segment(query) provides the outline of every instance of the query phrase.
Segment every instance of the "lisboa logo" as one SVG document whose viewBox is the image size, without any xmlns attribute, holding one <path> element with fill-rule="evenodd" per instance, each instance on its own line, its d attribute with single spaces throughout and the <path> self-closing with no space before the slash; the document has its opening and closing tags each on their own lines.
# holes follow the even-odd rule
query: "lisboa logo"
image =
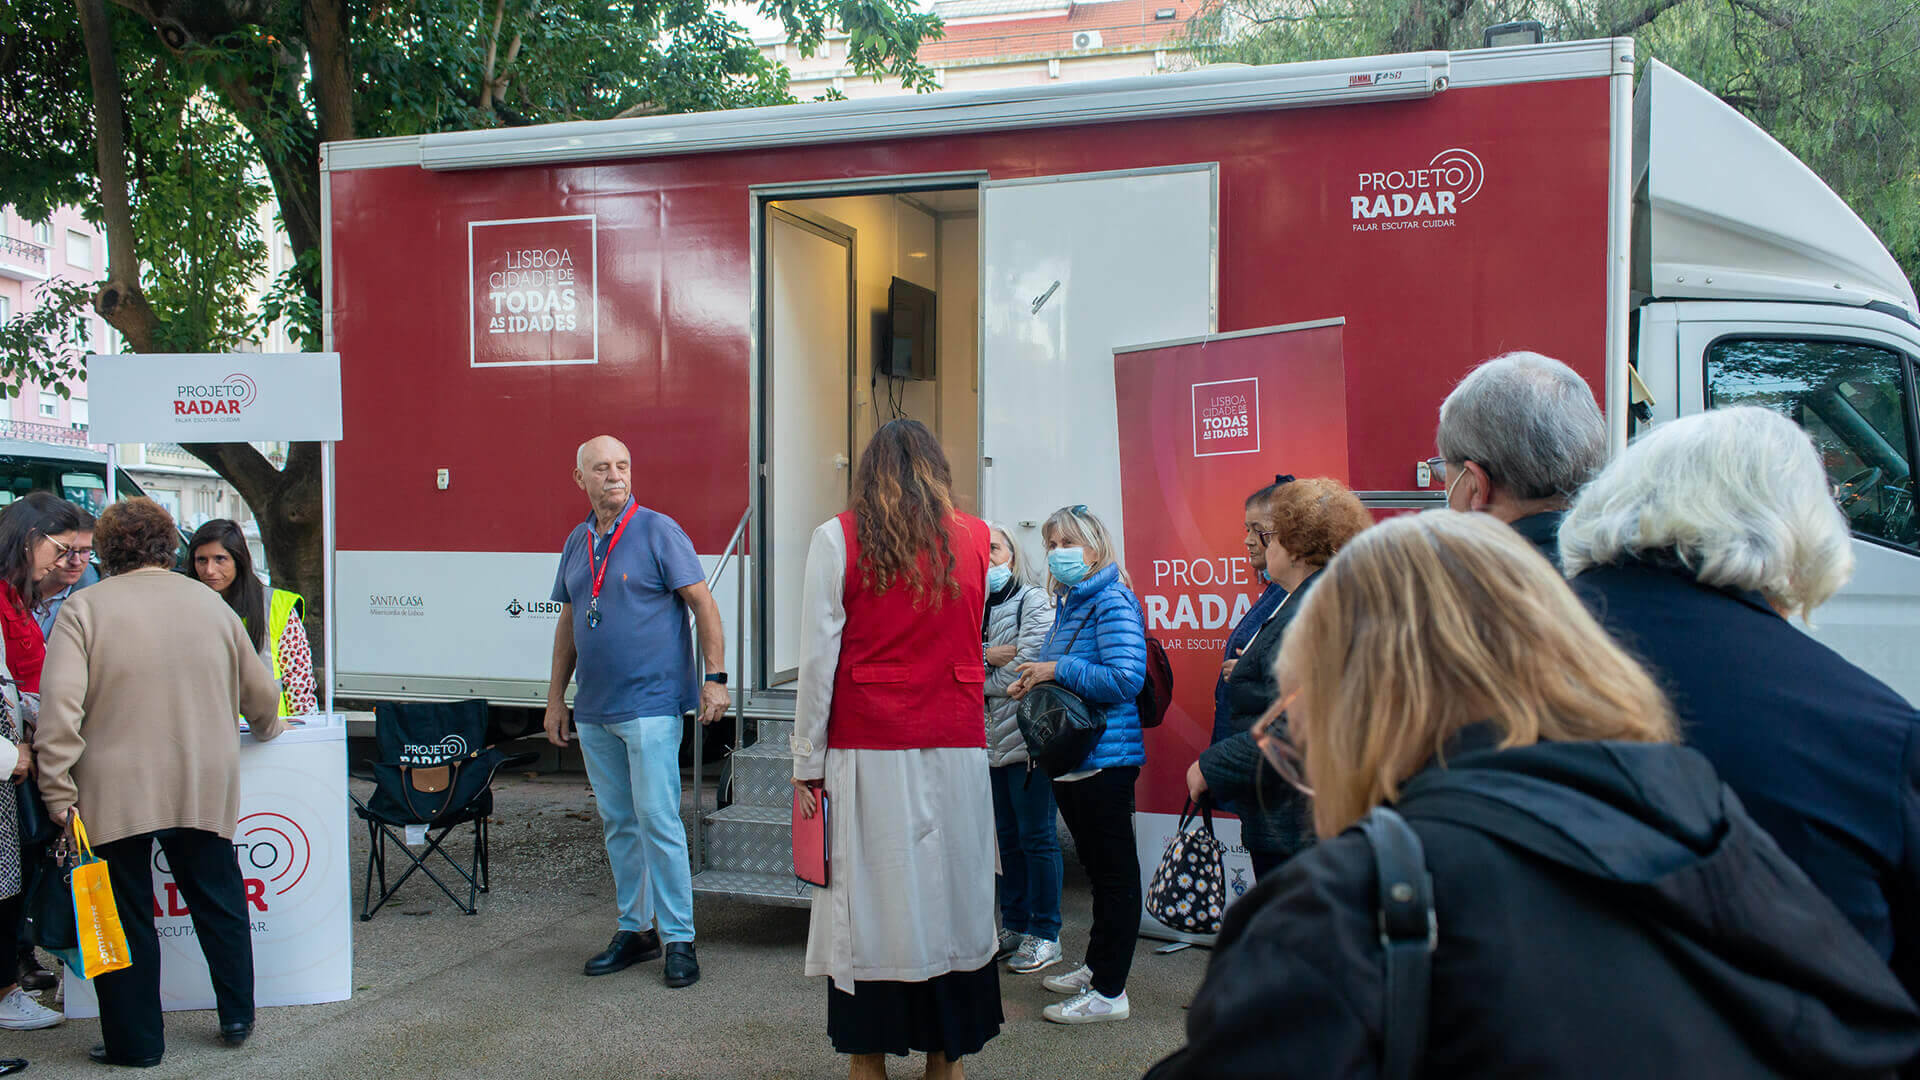
<svg viewBox="0 0 1920 1080">
<path fill-rule="evenodd" d="M 512 618 L 518 619 L 526 610 L 518 599 L 514 599 L 509 602 L 505 609 L 506 613 Z"/>
<path fill-rule="evenodd" d="M 246 373 L 234 372 L 218 383 L 206 384 L 177 385 L 173 413 L 177 417 L 202 417 L 237 416 L 258 398 L 258 389 L 254 381 Z"/>
<path fill-rule="evenodd" d="M 1479 194 L 1485 182 L 1485 170 L 1477 155 L 1463 148 L 1451 148 L 1438 153 L 1423 167 L 1359 173 L 1357 177 L 1358 194 L 1349 197 L 1354 221 L 1450 217 Z"/>
<path fill-rule="evenodd" d="M 234 845 L 243 870 L 248 877 L 258 876 L 274 896 L 284 895 L 296 887 L 307 874 L 312 861 L 312 846 L 302 828 L 292 818 L 280 813 L 261 811 L 239 818 Z"/>
</svg>

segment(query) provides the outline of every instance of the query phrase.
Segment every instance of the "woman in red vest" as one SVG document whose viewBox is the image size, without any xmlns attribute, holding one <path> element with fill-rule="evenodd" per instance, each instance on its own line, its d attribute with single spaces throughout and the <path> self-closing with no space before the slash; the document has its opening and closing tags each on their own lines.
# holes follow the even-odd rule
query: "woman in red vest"
<svg viewBox="0 0 1920 1080">
<path fill-rule="evenodd" d="M 882 426 L 860 458 L 848 512 L 822 524 L 813 534 L 805 571 L 800 682 L 792 749 L 795 787 L 809 796 L 823 790 L 828 804 L 829 888 L 814 890 L 805 974 L 830 976 L 828 1032 L 836 1051 L 850 1055 L 853 1080 L 885 1077 L 886 1055 L 925 1051 L 928 1078 L 963 1077 L 959 1059 L 979 1051 L 1004 1022 L 995 967 L 995 835 L 983 716 L 984 665 L 980 638 L 990 542 L 987 525 L 952 508 L 950 467 L 937 441 L 921 423 L 901 419 Z"/>
</svg>

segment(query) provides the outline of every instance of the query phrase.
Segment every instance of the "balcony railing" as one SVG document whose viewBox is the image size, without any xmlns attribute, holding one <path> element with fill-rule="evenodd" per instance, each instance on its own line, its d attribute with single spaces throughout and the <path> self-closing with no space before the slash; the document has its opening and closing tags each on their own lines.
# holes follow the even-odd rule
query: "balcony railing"
<svg viewBox="0 0 1920 1080">
<path fill-rule="evenodd" d="M 26 240 L 9 236 L 0 236 L 0 257 L 33 268 L 44 269 L 47 262 L 46 250 L 42 245 Z"/>
<path fill-rule="evenodd" d="M 81 447 L 89 446 L 87 429 L 59 425 L 0 419 L 0 438 L 9 438 L 35 442 Z"/>
</svg>

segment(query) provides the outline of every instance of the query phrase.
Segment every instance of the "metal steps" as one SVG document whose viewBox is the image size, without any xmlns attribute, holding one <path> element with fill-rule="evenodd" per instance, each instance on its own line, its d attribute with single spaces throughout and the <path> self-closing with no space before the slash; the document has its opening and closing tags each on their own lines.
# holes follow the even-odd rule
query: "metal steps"
<svg viewBox="0 0 1920 1080">
<path fill-rule="evenodd" d="M 763 718 L 756 720 L 757 741 L 729 755 L 727 773 L 732 802 L 722 810 L 702 812 L 699 827 L 703 833 L 704 865 L 697 867 L 692 882 L 695 893 L 781 906 L 808 907 L 813 889 L 793 876 L 790 831 L 792 761 L 788 741 L 793 729 L 790 698 L 784 719 Z"/>
</svg>

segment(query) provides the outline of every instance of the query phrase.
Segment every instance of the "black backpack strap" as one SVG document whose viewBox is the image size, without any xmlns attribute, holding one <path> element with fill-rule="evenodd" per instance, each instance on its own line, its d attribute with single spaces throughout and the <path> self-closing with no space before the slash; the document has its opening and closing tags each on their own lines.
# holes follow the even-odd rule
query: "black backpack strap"
<svg viewBox="0 0 1920 1080">
<path fill-rule="evenodd" d="M 1400 814 L 1388 807 L 1380 805 L 1358 823 L 1373 850 L 1378 882 L 1378 924 L 1385 955 L 1385 996 L 1381 1080 L 1413 1080 L 1425 1054 L 1431 978 L 1431 955 L 1438 943 L 1437 919 L 1433 904 L 1433 888 L 1420 839 Z"/>
</svg>

